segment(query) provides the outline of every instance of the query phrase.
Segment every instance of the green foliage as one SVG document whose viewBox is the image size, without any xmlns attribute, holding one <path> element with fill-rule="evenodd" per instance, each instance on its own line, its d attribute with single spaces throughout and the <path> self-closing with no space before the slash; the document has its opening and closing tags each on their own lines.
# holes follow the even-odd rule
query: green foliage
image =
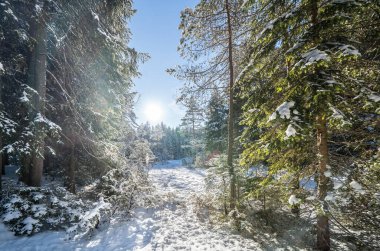
<svg viewBox="0 0 380 251">
<path fill-rule="evenodd" d="M 368 78 L 366 74 L 360 73 L 367 71 L 368 62 L 357 49 L 359 43 L 355 42 L 350 38 L 359 27 L 351 21 L 359 18 L 358 11 L 369 6 L 365 4 L 354 4 L 349 1 L 345 3 L 332 2 L 318 8 L 318 15 L 320 19 L 317 25 L 313 25 L 307 15 L 309 5 L 308 1 L 295 2 L 287 1 L 277 5 L 268 2 L 267 7 L 261 10 L 261 14 L 267 16 L 253 25 L 254 30 L 262 30 L 258 35 L 253 33 L 257 40 L 252 46 L 252 54 L 242 76 L 239 80 L 242 89 L 241 96 L 246 100 L 242 123 L 245 128 L 242 137 L 245 150 L 242 156 L 242 164 L 247 165 L 261 161 L 268 161 L 271 170 L 287 169 L 301 165 L 312 164 L 318 157 L 313 154 L 315 126 L 315 118 L 321 114 L 328 119 L 329 127 L 333 130 L 350 130 L 354 121 L 361 120 L 360 116 L 370 111 L 362 109 L 368 101 L 368 93 L 376 93 L 377 89 L 373 84 L 376 80 Z M 373 107 L 370 112 L 376 112 Z M 371 62 L 375 66 L 377 62 Z"/>
<path fill-rule="evenodd" d="M 215 151 L 219 151 L 220 153 L 224 153 L 227 148 L 227 122 L 228 110 L 225 103 L 224 99 L 215 92 L 211 97 L 208 105 L 207 120 L 206 118 L 205 129 L 206 133 L 205 137 L 206 143 L 206 150 L 211 152 Z"/>
<path fill-rule="evenodd" d="M 306 1 L 270 1 L 248 2 L 245 7 L 255 9 L 257 18 L 252 24 L 250 55 L 245 60 L 245 67 L 237 81 L 240 91 L 239 96 L 244 102 L 241 124 L 244 128 L 241 138 L 244 150 L 241 156 L 241 165 L 249 167 L 262 163 L 268 166 L 268 176 L 264 178 L 260 177 L 248 178 L 246 183 L 247 199 L 262 193 L 263 189 L 273 186 L 283 188 L 284 197 L 295 192 L 285 176 L 296 173 L 298 180 L 306 179 L 314 174 L 321 156 L 317 152 L 317 138 L 318 118 L 326 119 L 328 134 L 328 156 L 330 164 L 327 168 L 334 176 L 347 177 L 347 173 L 342 172 L 347 165 L 357 167 L 357 163 L 366 163 L 376 155 L 379 139 L 378 133 L 379 103 L 378 99 L 380 91 L 378 83 L 379 61 L 373 52 L 378 51 L 379 37 L 373 34 L 374 30 L 379 31 L 378 5 L 371 1 Z M 328 194 L 333 194 L 331 182 L 327 189 Z M 373 38 L 373 44 L 368 43 L 367 35 Z M 339 178 L 331 177 L 334 181 Z M 371 174 L 376 174 L 372 169 Z"/>
</svg>

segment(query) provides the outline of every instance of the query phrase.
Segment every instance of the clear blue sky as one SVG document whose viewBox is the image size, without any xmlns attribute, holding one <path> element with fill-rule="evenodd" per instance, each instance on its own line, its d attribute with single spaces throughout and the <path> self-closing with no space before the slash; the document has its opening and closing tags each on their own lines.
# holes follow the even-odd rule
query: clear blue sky
<svg viewBox="0 0 380 251">
<path fill-rule="evenodd" d="M 183 83 L 166 73 L 165 70 L 179 64 L 185 63 L 180 57 L 177 51 L 180 37 L 180 31 L 178 27 L 180 20 L 180 11 L 187 7 L 194 7 L 198 0 L 134 0 L 134 7 L 137 11 L 130 21 L 130 26 L 132 33 L 132 40 L 130 45 L 139 51 L 148 53 L 151 57 L 149 61 L 140 66 L 141 77 L 134 80 L 135 84 L 134 90 L 138 92 L 140 96 L 135 110 L 138 117 L 138 122 L 141 123 L 149 120 L 145 112 L 147 106 L 158 106 L 162 107 L 163 115 L 161 120 L 166 124 L 172 126 L 179 125 L 184 112 L 182 108 L 178 105 L 175 102 L 179 89 Z"/>
</svg>

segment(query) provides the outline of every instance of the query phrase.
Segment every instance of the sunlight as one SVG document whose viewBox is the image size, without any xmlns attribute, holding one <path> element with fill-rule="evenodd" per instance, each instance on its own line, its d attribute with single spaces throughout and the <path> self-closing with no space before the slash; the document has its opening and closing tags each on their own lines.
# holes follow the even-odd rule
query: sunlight
<svg viewBox="0 0 380 251">
<path fill-rule="evenodd" d="M 158 123 L 162 121 L 163 117 L 163 109 L 161 105 L 159 103 L 155 102 L 151 102 L 151 103 L 146 104 L 144 108 L 144 114 L 146 118 L 146 120 L 150 122 L 151 123 Z"/>
</svg>

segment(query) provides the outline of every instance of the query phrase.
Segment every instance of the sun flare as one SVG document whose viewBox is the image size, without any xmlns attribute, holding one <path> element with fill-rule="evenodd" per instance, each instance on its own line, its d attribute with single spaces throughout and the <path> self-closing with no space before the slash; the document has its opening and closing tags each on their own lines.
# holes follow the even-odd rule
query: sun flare
<svg viewBox="0 0 380 251">
<path fill-rule="evenodd" d="M 162 121 L 163 117 L 163 111 L 162 106 L 158 103 L 147 103 L 144 109 L 144 114 L 146 118 L 146 120 L 150 122 L 151 123 L 158 123 Z"/>
</svg>

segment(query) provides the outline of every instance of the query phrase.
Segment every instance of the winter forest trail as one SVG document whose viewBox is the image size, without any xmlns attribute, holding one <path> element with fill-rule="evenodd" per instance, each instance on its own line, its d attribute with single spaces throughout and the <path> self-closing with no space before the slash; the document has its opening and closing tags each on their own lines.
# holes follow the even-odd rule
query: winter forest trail
<svg viewBox="0 0 380 251">
<path fill-rule="evenodd" d="M 120 246 L 115 243 L 110 243 L 109 249 L 114 250 L 229 250 L 259 250 L 256 242 L 231 233 L 230 231 L 217 228 L 208 223 L 208 219 L 201 217 L 197 212 L 197 196 L 201 195 L 204 191 L 204 183 L 205 173 L 200 170 L 190 169 L 180 166 L 180 162 L 176 161 L 171 161 L 167 164 L 163 165 L 157 165 L 150 170 L 150 176 L 155 187 L 154 196 L 159 202 L 157 207 L 153 208 L 139 208 L 134 211 L 134 216 L 130 222 L 122 227 L 127 229 L 121 231 L 115 230 L 113 234 L 126 234 L 117 239 L 121 241 Z M 97 241 L 103 242 L 108 240 L 101 238 Z M 125 241 L 126 237 L 130 241 Z M 124 246 L 128 242 L 128 247 Z"/>
<path fill-rule="evenodd" d="M 126 220 L 117 218 L 112 219 L 108 227 L 101 227 L 97 233 L 89 239 L 80 241 L 66 240 L 64 232 L 45 232 L 29 237 L 16 237 L 10 232 L 5 229 L 3 224 L 0 225 L 0 250 L 15 251 L 29 251 L 44 250 L 67 251 L 76 250 L 115 251 L 134 250 L 159 251 L 184 250 L 195 251 L 199 250 L 222 251 L 269 250 L 302 250 L 290 248 L 288 243 L 281 243 L 271 240 L 267 242 L 265 234 L 260 234 L 258 242 L 252 239 L 245 238 L 229 229 L 218 222 L 211 223 L 206 209 L 199 205 L 198 198 L 205 193 L 205 182 L 206 172 L 202 170 L 183 167 L 180 161 L 171 161 L 161 165 L 155 165 L 149 172 L 153 187 L 153 194 L 154 206 L 137 208 L 133 211 L 130 219 Z"/>
</svg>

